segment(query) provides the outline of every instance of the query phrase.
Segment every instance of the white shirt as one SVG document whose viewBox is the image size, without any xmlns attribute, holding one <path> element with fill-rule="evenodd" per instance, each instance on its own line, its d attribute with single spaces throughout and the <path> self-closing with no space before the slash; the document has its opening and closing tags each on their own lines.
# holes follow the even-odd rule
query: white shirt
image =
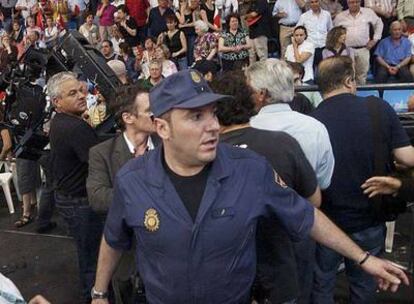
<svg viewBox="0 0 414 304">
<path fill-rule="evenodd" d="M 158 0 L 149 0 L 150 6 L 152 8 L 154 8 L 158 6 Z"/>
<path fill-rule="evenodd" d="M 32 7 L 36 5 L 38 3 L 37 0 L 18 0 L 15 5 L 16 7 L 20 6 L 21 7 L 26 7 L 27 9 L 21 11 L 22 17 L 25 19 L 29 16 L 31 15 L 31 11 Z"/>
<path fill-rule="evenodd" d="M 251 118 L 250 123 L 252 127 L 265 130 L 286 132 L 297 140 L 315 172 L 317 176 L 318 183 L 321 189 L 326 189 L 330 184 L 334 168 L 334 157 L 328 133 L 326 128 L 322 123 L 311 117 L 292 110 L 288 104 L 284 103 L 278 103 L 265 106 L 261 109 L 257 115 Z"/>
<path fill-rule="evenodd" d="M 314 78 L 313 65 L 315 49 L 314 45 L 310 42 L 306 40 L 302 43 L 302 44 L 298 46 L 298 51 L 301 53 L 307 52 L 312 54 L 306 61 L 301 64 L 304 66 L 305 71 L 303 79 L 304 82 L 315 79 Z M 285 55 L 285 59 L 292 62 L 296 62 L 296 60 L 294 54 L 293 45 L 291 44 L 287 47 Z"/>
<path fill-rule="evenodd" d="M 302 25 L 307 29 L 308 35 L 307 41 L 313 43 L 316 48 L 321 48 L 325 47 L 327 33 L 332 29 L 333 25 L 331 15 L 327 10 L 321 10 L 319 14 L 315 14 L 311 9 L 300 16 L 297 26 Z"/>
<path fill-rule="evenodd" d="M 135 154 L 135 147 L 133 143 L 129 140 L 126 134 L 126 132 L 123 132 L 123 136 L 126 143 L 130 152 L 133 154 Z M 150 136 L 148 136 L 147 145 L 148 150 L 152 150 L 154 149 L 154 145 Z"/>
<path fill-rule="evenodd" d="M 298 5 L 295 0 L 277 0 L 277 1 L 274 6 L 272 14 L 274 16 L 279 13 L 283 12 L 287 13 L 287 17 L 285 17 L 278 20 L 279 24 L 286 25 L 296 25 L 302 13 L 301 9 Z"/>
</svg>

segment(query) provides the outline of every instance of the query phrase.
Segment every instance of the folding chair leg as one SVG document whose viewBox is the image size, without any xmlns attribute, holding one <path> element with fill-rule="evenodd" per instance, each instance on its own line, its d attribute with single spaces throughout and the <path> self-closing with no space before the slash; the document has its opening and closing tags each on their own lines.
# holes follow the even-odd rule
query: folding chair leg
<svg viewBox="0 0 414 304">
<path fill-rule="evenodd" d="M 13 214 L 15 212 L 14 207 L 14 206 L 11 195 L 10 190 L 9 184 L 10 183 L 6 182 L 2 184 L 3 191 L 6 199 L 10 214 Z"/>
<path fill-rule="evenodd" d="M 385 246 L 385 250 L 387 253 L 391 253 L 393 249 L 394 234 L 395 228 L 395 221 L 391 222 L 386 222 L 387 231 L 386 233 Z"/>
</svg>

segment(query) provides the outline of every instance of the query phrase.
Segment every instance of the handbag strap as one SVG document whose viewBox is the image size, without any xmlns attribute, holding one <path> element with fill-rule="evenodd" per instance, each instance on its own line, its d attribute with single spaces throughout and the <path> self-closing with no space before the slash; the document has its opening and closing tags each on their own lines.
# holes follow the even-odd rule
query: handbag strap
<svg viewBox="0 0 414 304">
<path fill-rule="evenodd" d="M 387 161 L 385 157 L 385 151 L 387 151 L 384 140 L 383 133 L 381 129 L 381 114 L 378 102 L 376 98 L 372 97 L 367 97 L 366 103 L 368 108 L 368 112 L 370 117 L 373 137 L 374 159 L 374 175 L 383 175 L 387 174 L 384 164 L 386 164 Z"/>
</svg>

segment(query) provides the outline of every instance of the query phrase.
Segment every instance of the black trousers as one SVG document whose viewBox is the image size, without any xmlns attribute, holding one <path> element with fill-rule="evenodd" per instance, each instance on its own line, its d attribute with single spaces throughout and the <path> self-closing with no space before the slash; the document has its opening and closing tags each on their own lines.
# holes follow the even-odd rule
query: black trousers
<svg viewBox="0 0 414 304">
<path fill-rule="evenodd" d="M 387 69 L 381 65 L 377 65 L 377 68 L 375 78 L 376 83 L 386 83 L 388 80 L 392 75 L 388 73 Z M 408 66 L 405 66 L 400 68 L 398 72 L 395 76 L 400 82 L 412 82 L 414 81 L 409 69 Z"/>
<path fill-rule="evenodd" d="M 317 70 L 319 64 L 322 60 L 323 59 L 322 52 L 324 48 L 315 48 L 314 60 L 313 65 L 314 71 L 318 71 Z"/>
</svg>

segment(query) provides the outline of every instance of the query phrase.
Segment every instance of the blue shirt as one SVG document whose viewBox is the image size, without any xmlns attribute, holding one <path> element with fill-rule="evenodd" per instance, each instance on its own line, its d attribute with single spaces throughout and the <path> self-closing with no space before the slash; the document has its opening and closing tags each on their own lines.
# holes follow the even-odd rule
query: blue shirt
<svg viewBox="0 0 414 304">
<path fill-rule="evenodd" d="M 325 125 L 328 131 L 331 141 L 336 163 L 330 187 L 323 192 L 322 208 L 327 215 L 343 229 L 348 232 L 357 232 L 378 224 L 374 219 L 370 203 L 367 196 L 363 194 L 361 186 L 366 179 L 374 175 L 374 162 L 373 133 L 371 125 L 371 121 L 366 103 L 367 99 L 350 94 L 341 94 L 327 99 L 321 103 L 311 115 Z M 383 133 L 390 151 L 388 170 L 390 170 L 391 158 L 391 150 L 410 145 L 406 132 L 402 127 L 394 110 L 386 102 L 377 98 L 381 111 L 382 122 L 381 124 L 382 130 L 374 130 Z"/>
<path fill-rule="evenodd" d="M 128 162 L 119 172 L 116 179 L 114 199 L 108 215 L 104 233 L 107 244 L 116 249 L 130 249 L 133 234 L 137 242 L 136 249 L 138 269 L 145 286 L 148 303 L 217 303 L 236 304 L 248 302 L 251 287 L 256 271 L 256 253 L 255 236 L 258 217 L 274 214 L 293 240 L 299 240 L 308 236 L 314 220 L 314 209 L 312 205 L 289 188 L 283 188 L 275 182 L 274 171 L 264 158 L 246 149 L 235 148 L 224 144 L 219 144 L 216 158 L 213 162 L 204 194 L 194 223 L 162 166 L 162 146 L 139 158 Z M 150 209 L 157 211 L 158 227 L 153 231 L 149 231 L 145 218 Z"/>
<path fill-rule="evenodd" d="M 324 125 L 313 118 L 292 110 L 287 102 L 268 105 L 262 108 L 258 114 L 251 119 L 250 123 L 252 127 L 260 129 L 275 131 L 282 131 L 287 133 L 298 141 L 305 155 L 314 169 L 317 176 L 318 183 L 321 189 L 325 189 L 329 186 L 335 163 L 330 142 L 328 133 Z"/>
<path fill-rule="evenodd" d="M 378 45 L 375 51 L 375 55 L 381 57 L 390 65 L 397 65 L 406 58 L 411 56 L 411 44 L 407 37 L 403 37 L 397 42 L 393 41 L 390 36 L 381 40 Z"/>
</svg>

